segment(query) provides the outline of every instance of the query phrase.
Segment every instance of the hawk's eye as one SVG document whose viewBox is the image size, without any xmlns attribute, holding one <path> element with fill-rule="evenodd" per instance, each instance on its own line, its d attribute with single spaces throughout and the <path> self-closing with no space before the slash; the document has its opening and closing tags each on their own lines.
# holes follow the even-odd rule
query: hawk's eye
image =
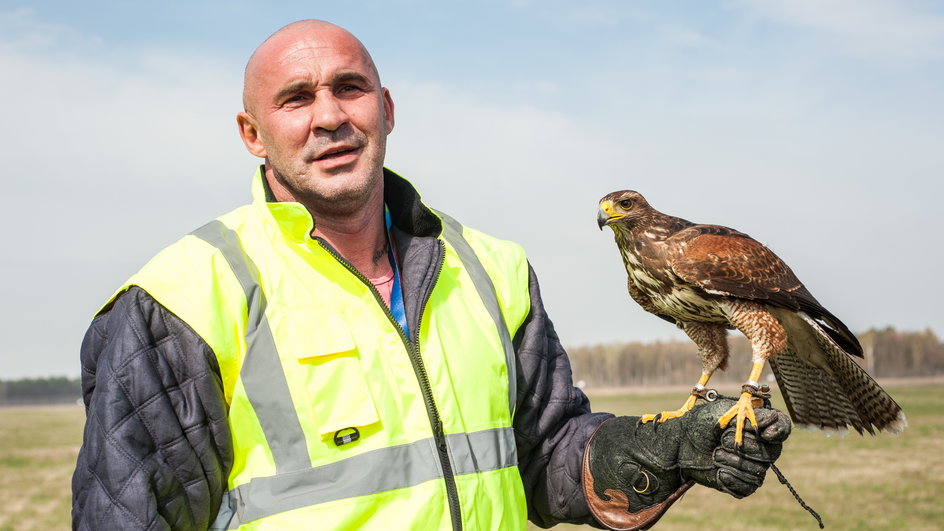
<svg viewBox="0 0 944 531">
<path fill-rule="evenodd" d="M 632 201 L 628 199 L 625 199 L 618 202 L 619 206 L 625 210 L 628 210 L 632 205 Z"/>
</svg>

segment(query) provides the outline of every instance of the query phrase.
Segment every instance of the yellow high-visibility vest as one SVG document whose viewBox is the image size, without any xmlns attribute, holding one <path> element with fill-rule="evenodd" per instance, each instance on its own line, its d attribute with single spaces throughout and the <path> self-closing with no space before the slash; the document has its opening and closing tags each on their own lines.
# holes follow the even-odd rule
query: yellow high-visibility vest
<svg viewBox="0 0 944 531">
<path fill-rule="evenodd" d="M 424 305 L 419 324 L 407 338 L 371 284 L 322 241 L 311 238 L 312 217 L 300 203 L 267 201 L 261 167 L 253 180 L 253 202 L 220 217 L 163 250 L 121 288 L 138 285 L 200 335 L 216 355 L 226 397 L 235 456 L 223 505 L 213 529 L 525 529 L 527 514 L 512 425 L 515 402 L 515 361 L 510 339 L 529 313 L 528 266 L 520 246 L 486 236 L 438 213 L 444 228 L 429 273 L 436 276 L 431 290 L 419 298 Z M 386 169 L 384 177 L 415 194 L 410 185 Z"/>
</svg>

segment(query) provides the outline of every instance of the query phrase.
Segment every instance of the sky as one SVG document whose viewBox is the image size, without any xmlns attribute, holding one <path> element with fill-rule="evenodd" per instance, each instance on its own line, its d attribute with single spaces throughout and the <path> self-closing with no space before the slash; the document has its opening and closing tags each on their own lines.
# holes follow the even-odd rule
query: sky
<svg viewBox="0 0 944 531">
<path fill-rule="evenodd" d="M 1 216 L 0 272 L 7 281 L 0 317 L 0 379 L 80 374 L 79 345 L 92 316 L 119 286 L 159 250 L 207 221 L 248 201 L 250 180 L 259 161 L 246 152 L 236 132 L 244 63 L 258 44 L 286 23 L 305 18 L 327 19 L 354 32 L 370 50 L 396 105 L 396 128 L 388 140 L 386 165 L 412 181 L 428 204 L 479 230 L 523 244 L 540 280 L 545 303 L 564 345 L 684 339 L 684 334 L 638 307 L 625 292 L 625 273 L 610 232 L 597 230 L 597 201 L 612 190 L 635 189 L 663 212 L 698 222 L 732 226 L 765 243 L 787 262 L 821 303 L 856 332 L 884 326 L 944 333 L 944 254 L 940 216 L 944 186 L 944 6 L 918 0 L 587 2 L 510 0 L 477 2 L 408 0 L 345 2 L 142 2 L 2 0 L 0 4 L 0 101 L 3 105 L 0 150 L 5 170 Z"/>
</svg>

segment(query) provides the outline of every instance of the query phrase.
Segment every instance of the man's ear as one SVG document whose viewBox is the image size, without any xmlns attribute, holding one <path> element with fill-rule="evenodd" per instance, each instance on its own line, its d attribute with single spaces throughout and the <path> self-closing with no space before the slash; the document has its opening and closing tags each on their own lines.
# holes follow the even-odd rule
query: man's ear
<svg viewBox="0 0 944 531">
<path fill-rule="evenodd" d="M 390 134 L 393 130 L 395 121 L 394 118 L 394 104 L 388 88 L 383 88 L 383 93 L 385 117 L 386 134 Z"/>
<path fill-rule="evenodd" d="M 260 137 L 254 116 L 244 111 L 238 113 L 236 117 L 240 136 L 249 153 L 261 158 L 265 158 L 267 153 Z"/>
</svg>

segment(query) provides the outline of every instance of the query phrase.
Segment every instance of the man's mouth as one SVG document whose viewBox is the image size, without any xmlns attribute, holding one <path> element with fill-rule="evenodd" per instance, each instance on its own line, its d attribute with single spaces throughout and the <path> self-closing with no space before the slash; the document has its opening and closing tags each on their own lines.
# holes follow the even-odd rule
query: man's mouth
<svg viewBox="0 0 944 531">
<path fill-rule="evenodd" d="M 359 150 L 361 147 L 355 147 L 341 146 L 336 148 L 332 148 L 327 150 L 315 159 L 317 161 L 329 160 L 342 157 L 346 155 L 351 154 Z"/>
</svg>

